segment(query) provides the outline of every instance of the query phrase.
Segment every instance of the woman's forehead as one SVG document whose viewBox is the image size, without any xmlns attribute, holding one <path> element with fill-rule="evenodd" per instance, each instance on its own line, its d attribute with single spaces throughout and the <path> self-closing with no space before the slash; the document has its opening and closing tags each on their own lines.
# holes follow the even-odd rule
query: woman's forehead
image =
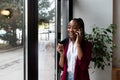
<svg viewBox="0 0 120 80">
<path fill-rule="evenodd" d="M 79 27 L 80 25 L 76 22 L 78 21 L 72 20 L 67 24 L 69 25 Z"/>
<path fill-rule="evenodd" d="M 72 19 L 69 23 L 69 24 L 78 25 L 77 21 L 73 20 Z"/>
</svg>

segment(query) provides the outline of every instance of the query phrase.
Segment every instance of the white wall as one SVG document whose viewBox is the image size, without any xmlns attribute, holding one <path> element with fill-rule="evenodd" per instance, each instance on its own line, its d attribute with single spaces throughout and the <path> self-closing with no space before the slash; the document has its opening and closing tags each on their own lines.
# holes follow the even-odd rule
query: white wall
<svg viewBox="0 0 120 80">
<path fill-rule="evenodd" d="M 85 27 L 86 33 L 90 33 L 92 29 L 95 26 L 93 25 L 100 27 L 108 27 L 112 22 L 113 24 L 113 0 L 76 0 L 75 2 L 74 0 L 73 13 L 73 17 L 79 17 L 83 18 L 83 19 L 85 23 Z M 112 71 L 112 66 L 108 66 L 110 67 L 106 67 L 104 71 L 98 69 L 97 68 L 93 74 L 92 71 L 93 73 L 93 69 L 88 70 L 90 71 L 90 79 L 93 80 L 111 80 L 111 76 L 112 74 L 111 69 Z"/>
<path fill-rule="evenodd" d="M 119 6 L 120 0 L 114 0 L 114 12 L 113 10 L 114 14 L 113 16 L 114 16 L 113 20 L 114 24 L 117 24 L 117 27 L 116 32 L 114 36 L 114 41 L 117 47 L 114 51 L 113 58 L 113 67 L 119 67 L 120 69 L 120 4 Z M 115 58 L 116 58 L 116 59 L 115 60 Z"/>
</svg>

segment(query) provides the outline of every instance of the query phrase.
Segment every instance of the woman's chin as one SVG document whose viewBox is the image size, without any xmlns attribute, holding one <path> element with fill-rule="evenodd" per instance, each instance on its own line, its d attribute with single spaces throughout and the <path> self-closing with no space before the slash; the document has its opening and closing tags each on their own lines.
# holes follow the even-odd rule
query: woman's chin
<svg viewBox="0 0 120 80">
<path fill-rule="evenodd" d="M 73 40 L 75 39 L 75 36 L 69 36 L 70 39 Z"/>
</svg>

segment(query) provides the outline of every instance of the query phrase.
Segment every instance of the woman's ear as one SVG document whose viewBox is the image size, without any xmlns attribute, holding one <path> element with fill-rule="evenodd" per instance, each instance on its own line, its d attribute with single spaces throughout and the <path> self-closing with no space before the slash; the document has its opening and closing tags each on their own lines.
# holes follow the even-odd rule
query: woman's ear
<svg viewBox="0 0 120 80">
<path fill-rule="evenodd" d="M 83 34 L 83 32 L 82 28 L 78 29 L 80 30 L 81 34 Z"/>
</svg>

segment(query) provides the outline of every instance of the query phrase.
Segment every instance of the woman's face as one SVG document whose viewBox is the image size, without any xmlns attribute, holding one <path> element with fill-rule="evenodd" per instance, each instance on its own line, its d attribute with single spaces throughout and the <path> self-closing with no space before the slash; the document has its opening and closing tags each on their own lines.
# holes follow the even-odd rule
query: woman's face
<svg viewBox="0 0 120 80">
<path fill-rule="evenodd" d="M 74 20 L 71 20 L 68 24 L 67 28 L 68 36 L 71 38 L 69 39 L 75 40 L 76 38 L 76 34 L 78 30 L 79 32 L 79 26 L 81 25 L 77 25 L 79 24 Z"/>
</svg>

